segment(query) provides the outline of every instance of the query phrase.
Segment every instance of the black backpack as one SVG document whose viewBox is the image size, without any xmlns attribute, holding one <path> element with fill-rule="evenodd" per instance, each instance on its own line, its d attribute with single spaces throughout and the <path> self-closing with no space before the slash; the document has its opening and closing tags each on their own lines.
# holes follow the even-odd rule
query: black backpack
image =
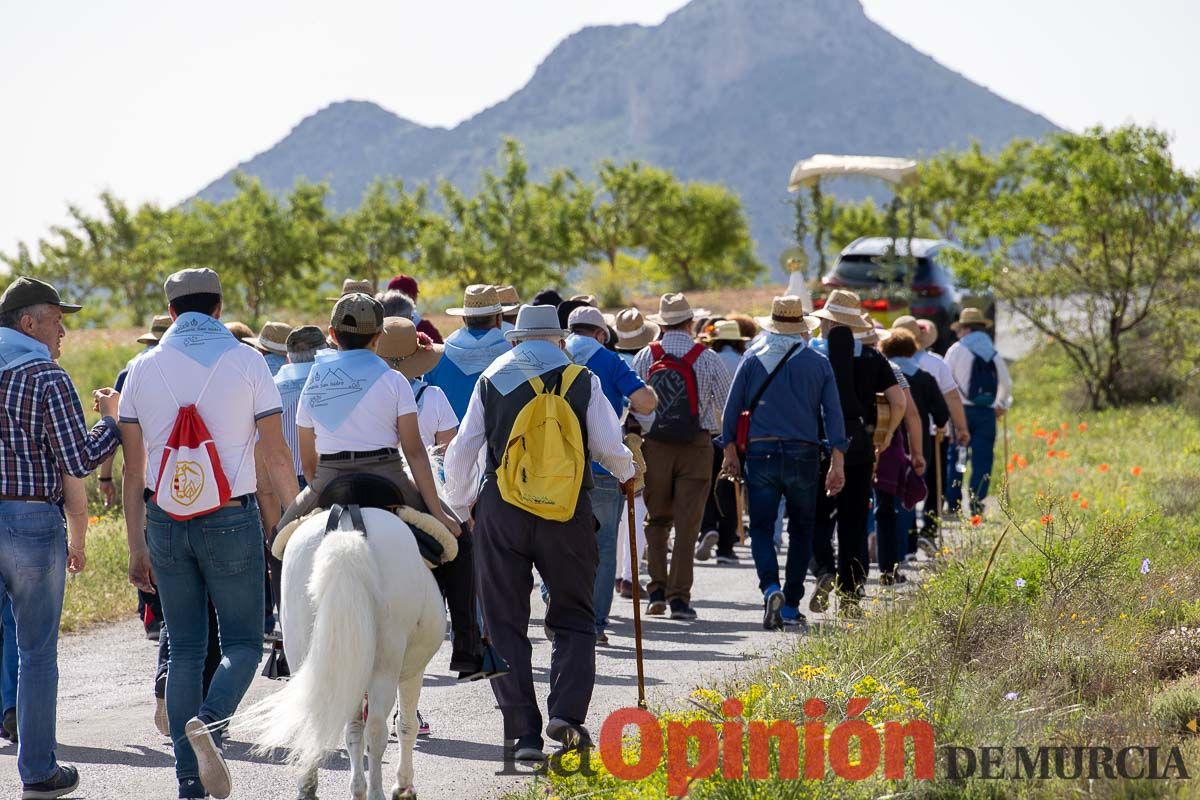
<svg viewBox="0 0 1200 800">
<path fill-rule="evenodd" d="M 699 419 L 699 396 L 694 365 L 706 348 L 698 343 L 682 359 L 666 352 L 660 343 L 656 342 L 649 346 L 653 361 L 648 371 L 646 383 L 654 390 L 658 397 L 654 422 L 650 430 L 645 435 L 648 439 L 667 442 L 691 442 L 703 431 Z"/>
<path fill-rule="evenodd" d="M 973 358 L 967 396 L 970 403 L 975 406 L 990 407 L 994 405 L 998 390 L 998 371 L 993 359 L 984 359 L 972 353 Z"/>
</svg>

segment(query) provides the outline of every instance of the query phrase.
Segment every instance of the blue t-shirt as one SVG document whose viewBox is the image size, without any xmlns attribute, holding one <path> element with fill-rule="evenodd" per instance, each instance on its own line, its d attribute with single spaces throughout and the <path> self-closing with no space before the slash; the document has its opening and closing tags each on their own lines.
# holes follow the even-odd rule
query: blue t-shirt
<svg viewBox="0 0 1200 800">
<path fill-rule="evenodd" d="M 583 365 L 598 377 L 603 393 L 619 418 L 623 412 L 629 396 L 645 386 L 643 382 L 625 360 L 617 353 L 599 346 Z M 593 462 L 593 472 L 600 475 L 610 475 L 598 462 Z M 573 350 L 568 341 L 568 351 Z"/>
</svg>

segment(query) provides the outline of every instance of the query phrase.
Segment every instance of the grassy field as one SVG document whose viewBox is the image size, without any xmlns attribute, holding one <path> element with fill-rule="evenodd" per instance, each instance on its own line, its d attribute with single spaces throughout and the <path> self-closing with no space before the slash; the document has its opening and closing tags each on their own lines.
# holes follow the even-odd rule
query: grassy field
<svg viewBox="0 0 1200 800">
<path fill-rule="evenodd" d="M 1200 522 L 1200 422 L 1169 407 L 1150 407 L 1083 415 L 1064 405 L 1071 374 L 1046 353 L 1038 353 L 1015 366 L 1017 404 L 1011 413 L 1008 464 L 998 443 L 996 480 L 1003 480 L 1004 508 L 985 520 L 965 520 L 931 573 L 904 599 L 875 599 L 865 620 L 829 627 L 804 639 L 766 668 L 694 689 L 690 706 L 654 710 L 663 722 L 722 721 L 721 701 L 734 696 L 744 704 L 743 719 L 805 721 L 804 702 L 813 696 L 827 701 L 826 732 L 846 720 L 850 697 L 870 699 L 862 717 L 879 731 L 884 721 L 927 720 L 933 724 L 938 745 L 1010 747 L 1023 746 L 1145 746 L 1178 747 L 1192 771 L 1200 754 L 1200 740 L 1185 727 L 1200 714 L 1200 540 L 1194 535 Z M 1024 798 L 1196 796 L 1188 781 L 1086 780 L 1044 780 L 946 780 L 940 751 L 935 781 L 884 780 L 880 771 L 863 780 L 695 780 L 688 787 L 690 798 L 1020 797 Z M 595 778 L 557 777 L 530 787 L 520 798 L 654 798 L 667 796 L 667 771 L 662 767 L 637 783 L 618 780 L 601 768 Z M 628 760 L 636 761 L 637 745 L 627 739 Z"/>
</svg>

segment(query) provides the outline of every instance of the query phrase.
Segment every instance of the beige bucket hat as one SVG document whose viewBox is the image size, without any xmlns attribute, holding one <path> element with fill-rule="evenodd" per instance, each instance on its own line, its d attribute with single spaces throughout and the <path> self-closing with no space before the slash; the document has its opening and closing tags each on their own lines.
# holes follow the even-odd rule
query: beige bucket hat
<svg viewBox="0 0 1200 800">
<path fill-rule="evenodd" d="M 242 338 L 243 342 L 258 349 L 277 354 L 286 355 L 287 351 L 286 342 L 293 329 L 290 325 L 282 322 L 266 322 L 257 337 Z"/>
<path fill-rule="evenodd" d="M 446 309 L 446 314 L 452 316 L 468 317 L 487 316 L 511 312 L 520 306 L 502 303 L 496 286 L 479 284 L 469 286 L 465 289 L 463 306 Z"/>
<path fill-rule="evenodd" d="M 695 313 L 685 295 L 681 293 L 667 293 L 660 298 L 659 314 L 648 316 L 647 321 L 666 326 L 676 325 L 694 319 Z"/>
<path fill-rule="evenodd" d="M 626 308 L 619 312 L 613 321 L 613 326 L 617 338 L 615 349 L 623 351 L 638 351 L 658 338 L 661 328 L 656 324 L 645 320 L 641 312 L 635 308 Z"/>
<path fill-rule="evenodd" d="M 324 298 L 330 301 L 337 301 L 342 297 L 351 294 L 358 293 L 371 295 L 375 295 L 375 286 L 373 282 L 369 280 L 345 279 L 342 285 L 342 290 L 340 296 Z"/>
<path fill-rule="evenodd" d="M 699 338 L 706 343 L 722 341 L 733 342 L 742 342 L 749 341 L 749 337 L 742 336 L 740 328 L 737 322 L 733 320 L 718 320 L 708 326 L 706 330 Z"/>
<path fill-rule="evenodd" d="M 847 326 L 854 330 L 864 331 L 874 327 L 870 323 L 864 320 L 860 297 L 854 292 L 842 289 L 835 289 L 828 297 L 823 307 L 812 314 L 814 317 Z"/>
<path fill-rule="evenodd" d="M 441 359 L 444 353 L 444 345 L 432 343 L 422 344 L 419 339 L 415 325 L 409 319 L 400 317 L 389 317 L 384 320 L 383 331 L 376 343 L 375 353 L 394 369 L 410 379 L 415 379 L 429 372 Z"/>
<path fill-rule="evenodd" d="M 136 339 L 137 343 L 148 344 L 156 344 L 171 326 L 173 321 L 169 315 L 156 315 L 153 319 L 150 328 L 148 332 L 143 334 Z"/>
<path fill-rule="evenodd" d="M 956 331 L 964 325 L 972 324 L 981 325 L 988 328 L 993 326 L 992 321 L 988 319 L 980 309 L 972 307 L 962 308 L 958 321 L 951 324 L 951 329 Z"/>
</svg>

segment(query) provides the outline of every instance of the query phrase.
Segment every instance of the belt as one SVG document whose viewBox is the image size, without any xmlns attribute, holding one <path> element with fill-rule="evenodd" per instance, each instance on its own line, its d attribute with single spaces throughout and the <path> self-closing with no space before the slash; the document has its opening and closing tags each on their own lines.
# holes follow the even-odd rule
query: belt
<svg viewBox="0 0 1200 800">
<path fill-rule="evenodd" d="M 245 494 L 238 496 L 232 497 L 224 504 L 219 508 L 223 508 L 247 507 L 251 499 L 255 498 L 255 494 Z M 151 488 L 146 488 L 143 493 L 143 498 L 144 502 L 148 502 L 154 499 L 155 493 Z"/>
<path fill-rule="evenodd" d="M 26 496 L 0 495 L 0 501 L 11 502 L 51 503 L 51 499 L 47 496 Z"/>
<path fill-rule="evenodd" d="M 395 456 L 400 454 L 397 448 L 381 448 L 373 451 L 346 451 L 330 454 L 324 454 L 319 456 L 319 462 L 333 462 L 350 461 L 380 457 L 387 456 Z"/>
</svg>

